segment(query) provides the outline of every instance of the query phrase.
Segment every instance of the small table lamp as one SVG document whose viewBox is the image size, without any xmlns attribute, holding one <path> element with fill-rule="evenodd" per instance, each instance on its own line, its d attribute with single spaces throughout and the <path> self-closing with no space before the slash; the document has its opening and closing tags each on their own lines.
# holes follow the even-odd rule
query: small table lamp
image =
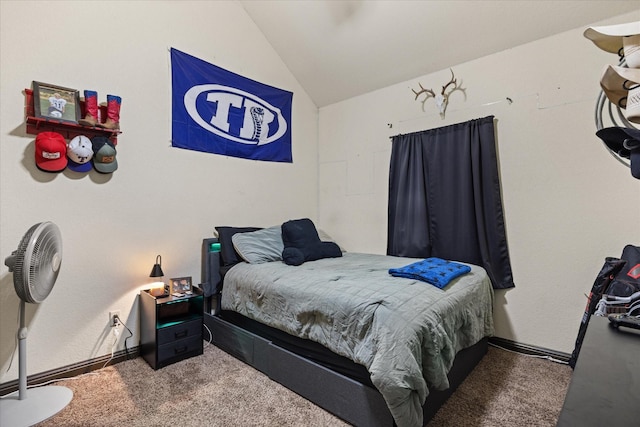
<svg viewBox="0 0 640 427">
<path fill-rule="evenodd" d="M 152 296 L 165 296 L 167 295 L 165 286 L 165 282 L 160 281 L 152 283 L 150 291 L 149 291 Z M 155 278 L 163 278 L 164 274 L 161 267 L 161 256 L 157 255 L 156 259 L 156 263 L 154 265 L 150 274 L 150 277 Z"/>
</svg>

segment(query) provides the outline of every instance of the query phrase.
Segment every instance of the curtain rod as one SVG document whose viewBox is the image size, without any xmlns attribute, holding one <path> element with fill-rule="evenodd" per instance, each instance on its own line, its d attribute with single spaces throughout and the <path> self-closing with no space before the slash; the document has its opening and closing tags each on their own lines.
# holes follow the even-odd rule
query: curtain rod
<svg viewBox="0 0 640 427">
<path fill-rule="evenodd" d="M 401 133 L 394 135 L 388 136 L 390 137 L 387 138 L 392 139 L 396 137 L 401 136 L 418 133 L 425 132 L 432 130 L 441 128 L 445 128 L 459 125 L 474 121 L 481 120 L 491 117 L 494 121 L 495 119 L 495 115 L 491 114 L 488 116 L 475 118 L 473 119 L 469 119 L 463 122 L 447 124 L 438 128 L 427 129 L 419 130 L 412 132 L 407 133 L 405 134 Z M 391 128 L 393 126 L 390 124 L 387 125 Z M 510 99 L 508 100 L 512 102 Z"/>
<path fill-rule="evenodd" d="M 506 101 L 510 106 L 513 102 L 512 98 L 507 97 L 504 99 L 498 100 L 481 104 L 473 108 L 483 107 L 501 103 Z M 431 116 L 437 114 L 433 114 L 429 115 L 425 115 L 398 121 L 397 123 L 402 123 L 416 120 Z M 393 128 L 393 123 L 387 123 L 388 128 Z M 395 136 L 399 136 L 404 134 L 399 134 L 397 135 L 391 136 L 388 138 L 392 138 Z M 453 111 L 463 111 L 459 109 Z M 537 93 L 531 95 L 538 95 Z"/>
</svg>

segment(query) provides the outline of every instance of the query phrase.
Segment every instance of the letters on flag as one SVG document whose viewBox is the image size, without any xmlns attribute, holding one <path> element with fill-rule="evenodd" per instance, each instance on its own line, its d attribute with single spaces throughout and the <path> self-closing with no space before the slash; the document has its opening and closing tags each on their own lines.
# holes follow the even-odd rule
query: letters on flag
<svg viewBox="0 0 640 427">
<path fill-rule="evenodd" d="M 291 139 L 291 123 L 292 93 L 257 82 L 223 69 L 192 56 L 172 48 L 171 53 L 172 93 L 172 146 L 187 149 L 249 159 L 279 162 L 292 162 Z"/>
</svg>

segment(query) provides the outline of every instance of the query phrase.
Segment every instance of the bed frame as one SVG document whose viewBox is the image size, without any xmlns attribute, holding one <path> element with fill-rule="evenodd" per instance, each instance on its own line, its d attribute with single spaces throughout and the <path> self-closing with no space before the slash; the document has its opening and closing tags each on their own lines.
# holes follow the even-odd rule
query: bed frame
<svg viewBox="0 0 640 427">
<path fill-rule="evenodd" d="M 211 243 L 217 243 L 217 238 L 203 239 L 202 252 L 202 282 L 200 286 L 205 290 L 205 295 L 212 295 L 205 303 L 204 323 L 211 333 L 211 342 L 231 355 L 255 368 L 277 382 L 340 418 L 356 426 L 377 427 L 391 427 L 395 425 L 393 419 L 381 394 L 373 387 L 328 367 L 321 362 L 296 353 L 295 346 L 284 345 L 272 333 L 278 332 L 267 327 L 253 328 L 248 318 L 241 322 L 221 311 L 219 305 L 219 293 L 221 289 L 219 252 L 210 251 Z M 443 391 L 431 390 L 423 407 L 424 425 L 428 422 L 442 405 L 486 354 L 489 341 L 486 337 L 475 345 L 459 352 L 448 375 L 450 388 Z M 305 340 L 290 336 L 288 340 L 298 341 L 303 348 Z"/>
</svg>

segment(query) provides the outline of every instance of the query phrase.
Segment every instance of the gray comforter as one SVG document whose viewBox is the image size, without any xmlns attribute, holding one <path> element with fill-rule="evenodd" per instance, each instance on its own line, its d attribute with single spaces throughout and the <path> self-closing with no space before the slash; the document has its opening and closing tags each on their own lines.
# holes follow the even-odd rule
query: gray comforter
<svg viewBox="0 0 640 427">
<path fill-rule="evenodd" d="M 373 383 L 383 396 L 398 426 L 422 426 L 422 406 L 428 394 L 428 387 L 440 390 L 448 388 L 447 374 L 458 351 L 493 333 L 492 306 L 493 289 L 484 269 L 471 265 L 471 272 L 456 279 L 442 290 L 425 282 L 389 276 L 388 269 L 410 264 L 414 259 L 367 254 L 345 253 L 343 257 L 314 261 L 295 267 L 278 261 L 261 264 L 237 264 L 226 273 L 221 303 L 223 309 L 235 311 L 255 320 L 297 336 L 318 342 L 335 352 L 367 367 Z"/>
</svg>

